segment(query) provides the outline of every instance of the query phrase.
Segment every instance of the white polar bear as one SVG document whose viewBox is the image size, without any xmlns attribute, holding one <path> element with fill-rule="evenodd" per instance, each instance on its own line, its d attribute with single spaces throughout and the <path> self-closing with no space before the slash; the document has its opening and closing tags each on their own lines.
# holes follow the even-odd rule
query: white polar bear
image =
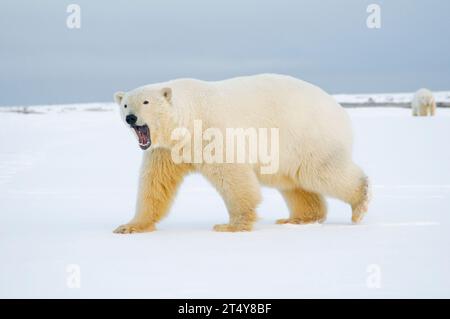
<svg viewBox="0 0 450 319">
<path fill-rule="evenodd" d="M 424 88 L 417 91 L 414 96 L 412 102 L 412 110 L 413 116 L 434 116 L 436 111 L 436 103 L 433 94 L 430 90 Z"/>
<path fill-rule="evenodd" d="M 140 147 L 144 150 L 140 176 L 140 185 L 135 216 L 129 223 L 118 227 L 114 232 L 127 233 L 151 231 L 155 229 L 155 225 L 167 212 L 178 187 L 185 175 L 193 171 L 199 172 L 209 180 L 222 196 L 229 212 L 229 223 L 215 226 L 216 231 L 250 231 L 256 219 L 255 210 L 261 199 L 260 184 L 279 188 L 290 209 L 290 217 L 277 222 L 300 224 L 323 222 L 326 218 L 326 203 L 323 196 L 331 196 L 350 204 L 352 208 L 352 221 L 356 223 L 361 220 L 368 207 L 369 197 L 369 186 L 368 179 L 361 169 L 352 161 L 352 133 L 350 120 L 346 112 L 332 97 L 316 86 L 289 76 L 270 74 L 253 75 L 214 82 L 208 82 L 192 79 L 181 79 L 141 87 L 128 92 L 117 92 L 114 99 L 120 107 L 122 117 L 133 130 L 138 139 Z M 279 169 L 271 174 L 261 174 L 260 163 L 175 163 L 171 151 L 177 142 L 173 140 L 173 130 L 181 126 L 192 132 L 194 120 L 201 120 L 204 128 L 214 128 L 224 131 L 228 128 L 279 128 Z"/>
</svg>

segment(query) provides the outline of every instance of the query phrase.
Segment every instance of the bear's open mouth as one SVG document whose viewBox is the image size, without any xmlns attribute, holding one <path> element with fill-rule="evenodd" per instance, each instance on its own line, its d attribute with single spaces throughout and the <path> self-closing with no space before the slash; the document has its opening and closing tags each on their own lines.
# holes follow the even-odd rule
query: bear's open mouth
<svg viewBox="0 0 450 319">
<path fill-rule="evenodd" d="M 132 127 L 135 131 L 139 141 L 139 145 L 141 149 L 145 150 L 149 148 L 151 144 L 150 130 L 149 129 L 147 125 L 140 126 L 134 125 Z"/>
</svg>

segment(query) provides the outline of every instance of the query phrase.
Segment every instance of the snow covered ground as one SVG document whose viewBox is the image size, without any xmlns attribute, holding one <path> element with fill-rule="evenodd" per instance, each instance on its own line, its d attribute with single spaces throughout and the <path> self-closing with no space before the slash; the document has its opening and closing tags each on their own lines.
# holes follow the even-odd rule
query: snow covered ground
<svg viewBox="0 0 450 319">
<path fill-rule="evenodd" d="M 373 200 L 368 214 L 362 225 L 350 225 L 350 207 L 334 200 L 329 200 L 329 220 L 323 225 L 295 226 L 273 224 L 275 219 L 287 216 L 287 209 L 279 194 L 272 189 L 264 189 L 264 200 L 259 209 L 261 219 L 253 233 L 218 233 L 210 231 L 214 224 L 226 222 L 227 214 L 220 197 L 201 176 L 193 175 L 187 178 L 180 191 L 169 217 L 160 224 L 158 232 L 130 235 L 116 235 L 111 232 L 118 225 L 128 221 L 133 213 L 141 151 L 132 135 L 128 133 L 111 104 L 100 107 L 91 105 L 61 112 L 49 107 L 42 113 L 21 114 L 2 110 L 0 116 L 0 298 L 28 297 L 87 298 L 95 297 L 204 298 L 233 297 L 238 298 L 369 297 L 450 297 L 450 109 L 439 109 L 436 118 L 412 118 L 409 110 L 397 108 L 366 108 L 350 109 L 355 132 L 355 159 L 366 170 L 374 185 Z M 79 270 L 80 288 L 75 287 Z"/>
</svg>

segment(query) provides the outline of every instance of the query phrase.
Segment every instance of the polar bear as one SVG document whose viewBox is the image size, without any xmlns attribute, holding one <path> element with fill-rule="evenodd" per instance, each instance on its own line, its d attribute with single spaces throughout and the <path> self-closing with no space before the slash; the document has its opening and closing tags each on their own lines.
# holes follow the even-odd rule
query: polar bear
<svg viewBox="0 0 450 319">
<path fill-rule="evenodd" d="M 434 116 L 436 111 L 436 104 L 435 99 L 432 92 L 428 89 L 422 88 L 416 92 L 413 98 L 412 103 L 412 110 L 413 116 Z"/>
<path fill-rule="evenodd" d="M 155 224 L 165 216 L 184 176 L 191 172 L 199 172 L 215 187 L 225 202 L 229 215 L 229 223 L 214 226 L 214 230 L 227 232 L 250 231 L 257 218 L 256 209 L 261 200 L 260 185 L 267 185 L 278 189 L 287 203 L 290 213 L 289 218 L 278 220 L 279 224 L 305 224 L 325 221 L 327 214 L 325 196 L 337 198 L 351 205 L 353 222 L 358 224 L 368 209 L 369 197 L 369 184 L 367 176 L 352 160 L 352 131 L 348 114 L 332 97 L 316 86 L 290 76 L 271 74 L 261 74 L 211 82 L 192 79 L 181 79 L 140 87 L 128 92 L 118 92 L 113 96 L 120 109 L 121 117 L 136 137 L 143 152 L 135 216 L 130 222 L 116 228 L 115 233 L 147 232 L 155 230 Z M 183 127 L 190 131 L 195 120 L 201 120 L 204 128 L 215 128 L 223 131 L 229 128 L 278 128 L 279 165 L 277 170 L 269 174 L 261 174 L 261 162 L 235 163 L 175 162 L 171 151 L 178 142 L 173 139 L 173 132 L 176 128 Z"/>
</svg>

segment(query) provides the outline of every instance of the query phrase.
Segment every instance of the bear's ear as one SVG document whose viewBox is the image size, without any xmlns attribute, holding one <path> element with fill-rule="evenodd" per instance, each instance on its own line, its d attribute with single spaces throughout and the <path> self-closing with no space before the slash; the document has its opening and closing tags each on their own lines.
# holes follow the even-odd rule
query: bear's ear
<svg viewBox="0 0 450 319">
<path fill-rule="evenodd" d="M 117 104 L 120 105 L 125 94 L 125 93 L 121 91 L 114 93 L 114 99 Z"/>
<path fill-rule="evenodd" d="M 161 91 L 164 98 L 170 103 L 171 103 L 172 97 L 172 89 L 167 87 L 168 88 L 163 88 Z"/>
</svg>

